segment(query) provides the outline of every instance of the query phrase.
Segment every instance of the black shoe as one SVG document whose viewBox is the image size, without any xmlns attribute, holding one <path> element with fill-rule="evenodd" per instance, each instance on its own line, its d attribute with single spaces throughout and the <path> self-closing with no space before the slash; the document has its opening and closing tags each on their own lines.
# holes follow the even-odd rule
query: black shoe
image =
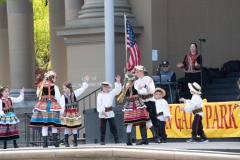
<svg viewBox="0 0 240 160">
<path fill-rule="evenodd" d="M 146 140 L 142 140 L 138 142 L 137 141 L 136 145 L 148 145 L 148 141 Z"/>
<path fill-rule="evenodd" d="M 158 134 L 158 127 L 156 127 L 152 126 L 150 129 L 154 138 L 155 142 L 156 143 L 160 143 L 161 142 L 159 137 Z"/>
<path fill-rule="evenodd" d="M 57 138 L 57 133 L 52 133 L 53 139 L 53 143 L 55 147 L 59 147 L 59 144 Z"/>
<path fill-rule="evenodd" d="M 201 139 L 201 142 L 209 142 L 209 140 L 207 139 Z"/>
<path fill-rule="evenodd" d="M 162 143 L 166 143 L 166 140 L 162 139 L 161 142 Z"/>
<path fill-rule="evenodd" d="M 100 145 L 105 145 L 105 142 L 100 142 Z"/>
<path fill-rule="evenodd" d="M 120 143 L 122 142 L 118 139 L 115 139 L 115 144 Z"/>
<path fill-rule="evenodd" d="M 196 143 L 198 142 L 194 139 L 192 138 L 186 141 L 189 143 Z"/>
<path fill-rule="evenodd" d="M 126 144 L 128 145 L 132 145 L 131 138 L 131 133 L 127 133 L 127 140 Z"/>
<path fill-rule="evenodd" d="M 4 145 L 3 149 L 7 149 L 7 143 L 8 142 L 4 141 Z"/>
<path fill-rule="evenodd" d="M 15 148 L 19 148 L 19 147 L 16 142 L 16 140 L 13 140 L 13 147 Z"/>
<path fill-rule="evenodd" d="M 67 134 L 65 134 L 65 143 L 64 141 L 65 147 L 70 147 L 68 140 L 69 135 Z"/>
</svg>

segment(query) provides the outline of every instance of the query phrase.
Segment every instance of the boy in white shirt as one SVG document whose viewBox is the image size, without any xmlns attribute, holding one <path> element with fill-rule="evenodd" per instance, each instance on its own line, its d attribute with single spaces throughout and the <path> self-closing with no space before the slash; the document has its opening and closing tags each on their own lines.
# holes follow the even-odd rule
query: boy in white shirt
<svg viewBox="0 0 240 160">
<path fill-rule="evenodd" d="M 110 130 L 114 137 L 115 143 L 119 143 L 119 139 L 117 131 L 117 126 L 116 128 L 114 117 L 115 115 L 112 108 L 112 104 L 115 96 L 119 94 L 121 91 L 121 85 L 120 81 L 121 77 L 119 75 L 115 78 L 117 82 L 115 82 L 115 89 L 114 89 L 111 91 L 110 92 L 111 84 L 108 82 L 102 82 L 102 92 L 99 93 L 97 97 L 97 111 L 99 112 L 100 124 L 100 133 L 101 131 L 100 143 L 101 145 L 105 145 L 106 124 L 108 120 L 110 126 Z"/>
<path fill-rule="evenodd" d="M 188 139 L 187 142 L 192 143 L 196 143 L 197 141 L 197 135 L 200 135 L 201 141 L 204 142 L 208 142 L 206 135 L 204 134 L 202 122 L 203 115 L 203 111 L 202 109 L 203 105 L 201 95 L 201 86 L 195 82 L 191 83 L 188 83 L 188 86 L 192 95 L 192 96 L 191 100 L 187 100 L 183 98 L 180 98 L 179 101 L 182 102 L 186 103 L 186 106 L 181 108 L 183 110 L 187 113 L 193 113 L 194 115 L 194 119 L 192 123 L 192 137 L 189 141 Z"/>
<path fill-rule="evenodd" d="M 157 117 L 159 121 L 158 124 L 158 131 L 159 135 L 161 138 L 161 143 L 166 143 L 167 133 L 166 135 L 165 127 L 167 118 L 171 118 L 172 116 L 169 111 L 168 104 L 168 102 L 164 99 L 163 98 L 166 94 L 165 90 L 164 90 L 161 88 L 156 88 L 155 90 L 154 97 L 156 105 Z"/>
</svg>

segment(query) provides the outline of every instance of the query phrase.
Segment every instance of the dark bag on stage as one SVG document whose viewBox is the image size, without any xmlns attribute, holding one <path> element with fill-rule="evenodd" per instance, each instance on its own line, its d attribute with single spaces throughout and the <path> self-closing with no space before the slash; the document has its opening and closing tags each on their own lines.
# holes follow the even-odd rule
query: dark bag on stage
<svg viewBox="0 0 240 160">
<path fill-rule="evenodd" d="M 235 61 L 233 60 L 231 61 L 227 61 L 229 62 L 224 63 L 223 67 L 223 71 L 226 72 L 236 72 L 240 71 L 240 61 L 236 60 Z"/>
</svg>

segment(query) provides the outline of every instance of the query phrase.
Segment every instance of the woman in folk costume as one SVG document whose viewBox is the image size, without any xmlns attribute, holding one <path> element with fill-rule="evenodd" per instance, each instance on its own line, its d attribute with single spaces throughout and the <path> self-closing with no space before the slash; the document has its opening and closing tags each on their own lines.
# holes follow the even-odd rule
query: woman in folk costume
<svg viewBox="0 0 240 160">
<path fill-rule="evenodd" d="M 7 149 L 7 141 L 9 141 L 13 140 L 13 146 L 14 148 L 18 148 L 19 147 L 16 142 L 17 139 L 19 139 L 19 136 L 17 124 L 20 122 L 19 120 L 14 113 L 12 105 L 12 103 L 18 103 L 24 100 L 24 93 L 25 89 L 23 87 L 20 93 L 20 96 L 16 98 L 14 97 L 9 97 L 9 90 L 8 86 L 5 87 L 0 87 L 0 141 L 4 141 L 4 145 L 3 149 Z"/>
<path fill-rule="evenodd" d="M 57 76 L 53 71 L 48 71 L 48 72 L 44 74 L 44 80 L 38 84 L 37 95 L 39 97 L 39 101 L 38 102 L 33 110 L 33 114 L 30 123 L 30 127 L 37 129 L 42 126 L 42 134 L 44 142 L 43 143 L 43 148 L 47 148 L 48 146 L 47 142 L 48 132 L 48 127 L 51 127 L 52 129 L 53 143 L 55 147 L 59 147 L 59 145 L 57 141 L 57 128 L 61 128 L 60 112 L 63 112 L 62 108 L 59 103 L 60 103 L 60 94 L 59 89 L 54 83 L 56 82 Z"/>
<path fill-rule="evenodd" d="M 65 147 L 70 147 L 69 145 L 68 138 L 71 130 L 72 130 L 74 138 L 74 141 L 73 146 L 76 147 L 77 145 L 77 134 L 78 128 L 80 128 L 82 126 L 81 121 L 81 116 L 79 112 L 78 113 L 78 108 L 76 98 L 77 97 L 83 93 L 88 87 L 89 76 L 87 74 L 85 77 L 85 81 L 82 85 L 82 87 L 74 91 L 73 92 L 72 85 L 72 84 L 68 82 L 63 85 L 63 89 L 64 93 L 61 97 L 60 103 L 64 110 L 64 112 L 61 119 L 62 121 L 61 123 L 64 128 L 65 126 Z"/>
<path fill-rule="evenodd" d="M 124 89 L 121 94 L 118 98 L 117 100 L 120 102 L 122 102 L 125 96 L 127 100 L 123 107 L 124 117 L 124 125 L 127 125 L 126 131 L 127 133 L 127 140 L 126 144 L 128 145 L 132 145 L 131 138 L 132 125 L 133 126 L 137 126 L 143 123 L 147 123 L 147 124 L 149 127 L 149 129 L 152 125 L 150 120 L 149 115 L 144 104 L 141 99 L 139 99 L 137 90 L 134 87 L 135 76 L 133 74 L 129 73 L 130 74 L 126 74 L 125 76 L 128 81 L 125 86 Z"/>
<path fill-rule="evenodd" d="M 178 67 L 184 69 L 185 74 L 184 81 L 184 96 L 186 99 L 190 99 L 191 98 L 191 94 L 188 88 L 188 83 L 192 83 L 195 82 L 199 84 L 201 84 L 201 71 L 202 57 L 198 52 L 197 44 L 195 43 L 191 43 L 190 46 L 190 53 L 186 55 L 185 55 L 184 59 L 182 63 L 178 63 L 177 66 Z"/>
</svg>

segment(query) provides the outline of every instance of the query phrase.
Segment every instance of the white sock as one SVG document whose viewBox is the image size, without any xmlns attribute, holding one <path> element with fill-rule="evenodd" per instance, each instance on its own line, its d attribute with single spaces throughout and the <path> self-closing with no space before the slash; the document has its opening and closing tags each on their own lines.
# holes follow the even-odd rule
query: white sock
<svg viewBox="0 0 240 160">
<path fill-rule="evenodd" d="M 57 128 L 52 128 L 52 133 L 57 133 Z"/>
<path fill-rule="evenodd" d="M 72 130 L 73 134 L 77 134 L 78 129 L 76 128 Z"/>
<path fill-rule="evenodd" d="M 42 136 L 48 136 L 48 127 L 42 127 Z"/>
<path fill-rule="evenodd" d="M 149 129 L 150 128 L 153 126 L 153 125 L 151 121 L 147 121 L 146 123 Z"/>
<path fill-rule="evenodd" d="M 126 128 L 126 132 L 129 133 L 131 133 L 132 129 L 132 125 L 134 124 L 128 124 Z"/>
<path fill-rule="evenodd" d="M 64 134 L 68 134 L 69 136 L 70 133 L 70 129 L 66 128 L 65 129 Z"/>
</svg>

